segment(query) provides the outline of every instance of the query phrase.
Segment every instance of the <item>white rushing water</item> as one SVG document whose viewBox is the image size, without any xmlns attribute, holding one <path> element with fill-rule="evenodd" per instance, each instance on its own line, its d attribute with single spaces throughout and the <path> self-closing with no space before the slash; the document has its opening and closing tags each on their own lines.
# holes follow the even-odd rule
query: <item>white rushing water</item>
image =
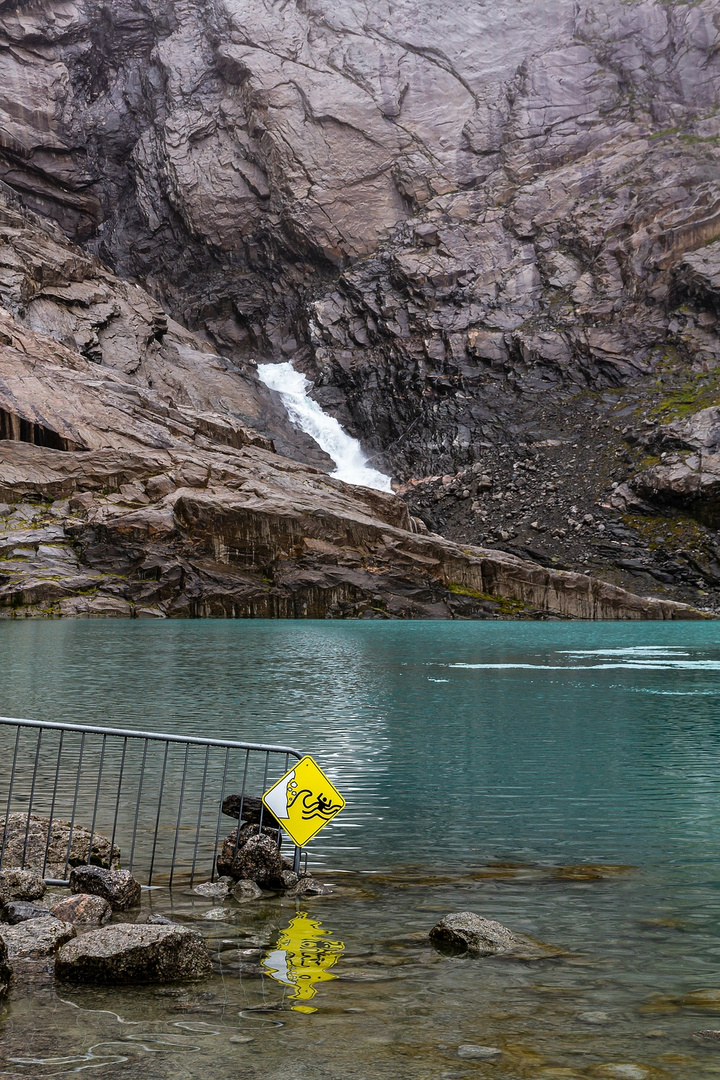
<svg viewBox="0 0 720 1080">
<path fill-rule="evenodd" d="M 392 491 L 390 477 L 370 467 L 358 441 L 347 434 L 335 418 L 325 413 L 317 402 L 307 395 L 312 385 L 305 375 L 295 370 L 290 362 L 283 363 L 258 365 L 258 377 L 269 388 L 279 393 L 291 422 L 313 438 L 335 463 L 337 469 L 330 475 L 350 484 L 361 485 L 388 492 Z"/>
</svg>

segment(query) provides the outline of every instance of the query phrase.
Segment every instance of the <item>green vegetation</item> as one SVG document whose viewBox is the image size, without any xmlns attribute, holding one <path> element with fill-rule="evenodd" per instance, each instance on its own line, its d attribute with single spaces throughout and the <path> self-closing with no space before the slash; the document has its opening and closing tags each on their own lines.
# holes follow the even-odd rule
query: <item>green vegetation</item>
<svg viewBox="0 0 720 1080">
<path fill-rule="evenodd" d="M 448 590 L 455 595 L 465 596 L 496 605 L 501 615 L 512 617 L 518 617 L 523 615 L 530 615 L 535 609 L 526 603 L 513 598 L 500 596 L 482 592 L 474 588 L 453 582 L 448 585 Z"/>
</svg>

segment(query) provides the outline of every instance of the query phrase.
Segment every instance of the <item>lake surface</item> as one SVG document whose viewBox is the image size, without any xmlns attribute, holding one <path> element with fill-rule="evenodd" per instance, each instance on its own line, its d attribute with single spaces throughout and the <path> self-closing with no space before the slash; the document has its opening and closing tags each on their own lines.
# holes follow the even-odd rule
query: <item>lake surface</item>
<svg viewBox="0 0 720 1080">
<path fill-rule="evenodd" d="M 4 1025 L 0 1077 L 67 1076 L 86 1069 L 99 1076 L 370 1078 L 558 1077 L 681 1078 L 720 1076 L 720 1043 L 695 1038 L 697 1030 L 720 1027 L 720 625 L 660 624 L 57 621 L 0 623 L 0 714 L 283 743 L 314 755 L 346 797 L 348 808 L 311 847 L 310 866 L 337 889 L 333 896 L 306 901 L 303 910 L 344 948 L 312 998 L 313 1013 L 297 1013 L 292 990 L 259 966 L 300 910 L 295 902 L 270 898 L 255 905 L 222 904 L 220 917 L 207 917 L 214 905 L 184 888 L 145 894 L 154 909 L 197 924 L 214 942 L 218 975 L 207 985 L 187 989 L 56 993 L 50 985 L 12 995 Z M 445 912 L 471 910 L 568 950 L 563 960 L 537 964 L 442 958 L 424 942 L 424 934 Z M 456 1051 L 464 1043 L 496 1046 L 503 1054 L 492 1061 L 465 1060 Z"/>
</svg>

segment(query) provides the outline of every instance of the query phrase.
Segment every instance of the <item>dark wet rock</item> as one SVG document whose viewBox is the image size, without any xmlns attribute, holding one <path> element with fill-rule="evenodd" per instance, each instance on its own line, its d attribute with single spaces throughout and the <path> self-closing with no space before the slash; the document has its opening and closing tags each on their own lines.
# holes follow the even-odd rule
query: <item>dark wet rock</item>
<svg viewBox="0 0 720 1080">
<path fill-rule="evenodd" d="M 8 990 L 12 977 L 12 970 L 8 962 L 8 956 L 7 947 L 1 936 L 0 939 L 0 998 Z"/>
<path fill-rule="evenodd" d="M 243 876 L 237 870 L 240 865 L 237 860 L 240 852 L 250 839 L 257 838 L 262 834 L 260 828 L 257 824 L 243 823 L 238 830 L 233 830 L 225 839 L 217 859 L 217 870 L 220 875 L 236 880 Z M 279 837 L 277 830 L 263 826 L 262 835 L 269 841 L 268 850 L 271 843 L 279 853 L 278 841 Z M 280 856 L 280 862 L 281 870 L 285 863 Z"/>
<path fill-rule="evenodd" d="M 70 924 L 59 920 L 48 914 L 43 917 L 31 919 L 10 927 L 0 926 L 0 936 L 4 941 L 7 948 L 9 959 L 32 960 L 53 956 L 58 947 L 75 937 L 75 928 Z"/>
<path fill-rule="evenodd" d="M 98 866 L 109 867 L 115 864 L 120 857 L 120 849 L 116 846 L 111 850 L 111 840 L 97 833 L 92 832 L 76 822 L 71 831 L 70 822 L 49 819 L 32 813 L 28 828 L 28 815 L 21 813 L 12 813 L 7 820 L 0 818 L 0 843 L 4 832 L 5 840 L 4 863 L 32 869 L 42 873 L 44 877 L 66 879 L 66 868 L 89 863 Z"/>
<path fill-rule="evenodd" d="M 136 921 L 137 924 L 158 925 L 175 925 L 175 921 L 171 918 L 158 913 L 153 913 L 146 916 L 139 917 Z"/>
<path fill-rule="evenodd" d="M 90 894 L 101 897 L 108 901 L 114 910 L 125 910 L 139 905 L 141 897 L 141 886 L 127 870 L 110 870 L 88 866 L 76 867 L 71 873 L 69 883 L 72 892 Z"/>
<path fill-rule="evenodd" d="M 702 1029 L 693 1033 L 693 1038 L 701 1041 L 720 1043 L 720 1029 Z"/>
<path fill-rule="evenodd" d="M 27 920 L 46 917 L 50 913 L 48 909 L 27 901 L 11 901 L 4 905 L 0 914 L 3 922 L 12 925 L 16 925 Z"/>
<path fill-rule="evenodd" d="M 284 869 L 280 876 L 280 881 L 283 887 L 287 889 L 290 889 L 297 885 L 300 879 L 298 874 L 294 870 Z"/>
<path fill-rule="evenodd" d="M 265 834 L 264 829 L 262 835 L 251 835 L 234 853 L 234 841 L 228 840 L 218 861 L 218 870 L 231 876 L 237 880 L 251 880 L 262 886 L 271 886 L 279 881 L 283 868 L 282 858 L 274 836 Z M 258 826 L 250 826 L 256 830 Z"/>
<path fill-rule="evenodd" d="M 535 960 L 560 955 L 561 950 L 515 933 L 496 921 L 489 920 L 470 912 L 462 912 L 448 915 L 431 929 L 429 937 L 432 942 L 439 950 L 454 954 L 467 954 L 474 957 L 501 955 L 527 960 Z"/>
<path fill-rule="evenodd" d="M 23 901 L 31 901 L 42 898 L 46 891 L 46 886 L 42 877 L 37 873 L 31 870 L 23 870 L 15 868 L 9 868 L 0 871 L 0 905 L 16 900 Z"/>
<path fill-rule="evenodd" d="M 232 818 L 239 819 L 245 822 L 259 825 L 261 816 L 262 816 L 263 827 L 280 828 L 279 823 L 273 814 L 266 808 L 259 797 L 245 795 L 244 798 L 236 794 L 231 794 L 224 799 L 222 806 L 222 813 Z"/>
<path fill-rule="evenodd" d="M 458 1056 L 465 1059 L 476 1060 L 491 1061 L 496 1060 L 501 1057 L 503 1052 L 500 1048 L 489 1046 L 470 1044 L 463 1044 L 458 1047 Z"/>
<path fill-rule="evenodd" d="M 177 925 L 136 924 L 118 924 L 90 931 L 60 949 L 56 961 L 56 976 L 69 982 L 113 984 L 171 982 L 205 978 L 211 974 L 213 965 L 203 938 L 190 928 Z"/>
<path fill-rule="evenodd" d="M 295 886 L 288 889 L 287 895 L 295 897 L 308 897 L 325 895 L 329 895 L 333 893 L 332 887 L 325 884 L 310 876 L 306 876 L 300 878 Z"/>
<path fill-rule="evenodd" d="M 256 900 L 262 897 L 262 892 L 258 885 L 253 881 L 247 880 L 239 880 L 233 888 L 231 894 L 236 901 L 244 903 Z"/>
<path fill-rule="evenodd" d="M 193 888 L 193 892 L 198 895 L 208 897 L 214 897 L 220 899 L 227 897 L 230 891 L 230 886 L 228 882 L 224 881 L 217 881 L 213 882 L 204 882 L 199 884 Z"/>
<path fill-rule="evenodd" d="M 113 909 L 109 901 L 101 896 L 88 893 L 80 893 L 70 896 L 51 907 L 51 913 L 57 918 L 77 926 L 98 926 L 107 923 L 111 918 Z"/>
</svg>

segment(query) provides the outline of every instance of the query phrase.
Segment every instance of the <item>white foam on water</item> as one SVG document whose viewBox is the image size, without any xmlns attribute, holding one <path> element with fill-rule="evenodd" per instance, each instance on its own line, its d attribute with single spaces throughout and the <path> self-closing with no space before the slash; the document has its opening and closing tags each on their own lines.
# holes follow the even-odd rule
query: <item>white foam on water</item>
<svg viewBox="0 0 720 1080">
<path fill-rule="evenodd" d="M 337 419 L 325 413 L 317 402 L 308 396 L 308 391 L 312 385 L 304 374 L 295 370 L 290 362 L 257 365 L 259 378 L 268 388 L 279 393 L 291 422 L 314 439 L 335 463 L 336 468 L 331 475 L 349 484 L 360 485 L 391 493 L 391 478 L 370 467 L 359 442 L 344 431 Z"/>
<path fill-rule="evenodd" d="M 616 669 L 637 670 L 720 670 L 720 660 L 675 660 L 668 658 L 655 660 L 650 658 L 633 660 L 629 658 L 624 661 L 610 661 L 605 663 L 566 665 L 516 663 L 458 663 L 446 665 L 450 668 L 459 668 L 476 670 L 493 669 L 566 670 L 576 672 L 598 670 L 612 670 Z"/>
</svg>

